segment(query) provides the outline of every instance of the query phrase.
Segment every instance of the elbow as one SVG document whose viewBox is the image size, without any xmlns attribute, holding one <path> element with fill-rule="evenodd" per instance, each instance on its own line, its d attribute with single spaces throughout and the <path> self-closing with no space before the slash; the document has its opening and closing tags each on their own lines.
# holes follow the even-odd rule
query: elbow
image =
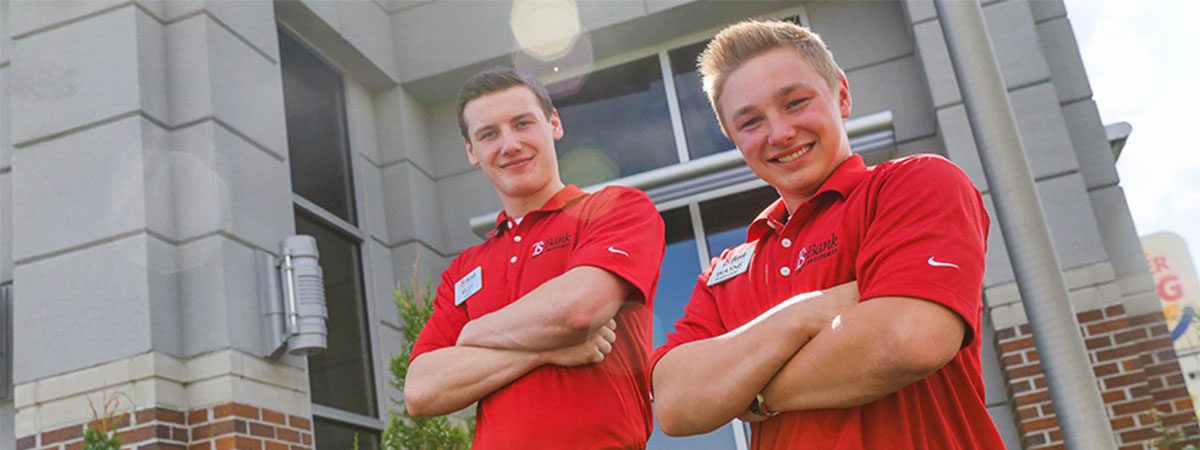
<svg viewBox="0 0 1200 450">
<path fill-rule="evenodd" d="M 703 423 L 702 415 L 683 402 L 668 395 L 661 395 L 657 393 L 654 397 L 654 412 L 658 426 L 667 436 L 678 437 L 700 434 L 712 431 L 718 428 L 721 424 L 710 425 Z"/>
<path fill-rule="evenodd" d="M 904 380 L 910 383 L 917 381 L 937 371 L 952 359 L 958 351 L 958 345 L 962 340 L 948 340 L 932 334 L 917 330 L 905 333 L 897 333 L 889 339 L 882 340 L 885 344 L 878 347 L 877 359 L 880 370 L 876 373 L 885 374 L 891 380 Z"/>
<path fill-rule="evenodd" d="M 423 390 L 414 387 L 406 383 L 403 395 L 405 408 L 409 416 L 414 417 L 426 417 L 434 415 L 430 411 L 430 396 Z"/>
</svg>

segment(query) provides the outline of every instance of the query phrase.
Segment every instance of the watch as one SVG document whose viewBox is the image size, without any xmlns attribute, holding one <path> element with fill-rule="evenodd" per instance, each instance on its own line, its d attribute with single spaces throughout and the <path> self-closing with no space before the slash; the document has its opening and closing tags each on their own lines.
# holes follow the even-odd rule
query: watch
<svg viewBox="0 0 1200 450">
<path fill-rule="evenodd" d="M 767 406 L 763 394 L 758 393 L 748 408 L 750 412 L 756 415 L 764 417 L 773 417 L 779 413 L 776 411 L 771 411 Z"/>
</svg>

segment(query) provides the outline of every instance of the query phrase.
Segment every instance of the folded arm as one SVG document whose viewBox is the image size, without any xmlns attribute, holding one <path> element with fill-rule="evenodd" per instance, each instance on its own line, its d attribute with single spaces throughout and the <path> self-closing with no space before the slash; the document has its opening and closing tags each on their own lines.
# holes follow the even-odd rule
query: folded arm
<svg viewBox="0 0 1200 450">
<path fill-rule="evenodd" d="M 632 285 L 608 271 L 594 266 L 577 266 L 541 285 L 516 301 L 501 309 L 473 320 L 465 325 L 457 341 L 457 345 L 532 351 L 552 349 L 581 343 L 593 332 L 614 317 L 634 290 Z"/>
<path fill-rule="evenodd" d="M 799 295 L 783 302 L 742 326 L 723 335 L 687 343 L 673 349 L 659 360 L 652 373 L 656 417 L 660 427 L 666 434 L 677 436 L 703 433 L 716 429 L 745 411 L 747 406 L 787 361 L 837 314 L 857 301 L 857 285 L 852 282 L 834 288 Z"/>
<path fill-rule="evenodd" d="M 601 362 L 612 349 L 612 344 L 615 339 L 615 322 L 610 321 L 589 335 L 581 344 L 545 351 L 520 351 L 464 346 L 446 347 L 419 355 L 410 364 L 404 386 L 405 405 L 410 415 L 417 417 L 443 415 L 462 409 L 510 383 L 534 369 L 547 364 L 574 366 Z"/>
<path fill-rule="evenodd" d="M 955 312 L 937 303 L 909 297 L 880 297 L 859 303 L 841 315 L 836 327 L 827 326 L 779 370 L 763 390 L 765 402 L 772 411 L 854 407 L 875 401 L 931 374 L 951 360 L 960 349 L 965 331 L 965 323 Z"/>
</svg>

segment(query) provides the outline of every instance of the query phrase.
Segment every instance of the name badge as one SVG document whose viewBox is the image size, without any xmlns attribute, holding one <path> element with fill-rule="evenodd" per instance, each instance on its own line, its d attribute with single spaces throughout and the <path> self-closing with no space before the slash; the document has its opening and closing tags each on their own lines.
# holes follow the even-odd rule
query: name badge
<svg viewBox="0 0 1200 450">
<path fill-rule="evenodd" d="M 731 255 L 724 259 L 720 260 L 714 268 L 707 283 L 709 287 L 737 276 L 746 272 L 749 268 L 756 247 L 752 246 L 747 249 Z"/>
<path fill-rule="evenodd" d="M 457 306 L 464 302 L 470 297 L 482 289 L 482 267 L 478 266 L 455 284 L 455 305 Z"/>
</svg>

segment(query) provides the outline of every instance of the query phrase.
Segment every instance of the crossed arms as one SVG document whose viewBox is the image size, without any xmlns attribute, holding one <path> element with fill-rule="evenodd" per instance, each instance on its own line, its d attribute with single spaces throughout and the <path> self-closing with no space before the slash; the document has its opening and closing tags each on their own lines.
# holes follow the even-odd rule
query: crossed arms
<svg viewBox="0 0 1200 450">
<path fill-rule="evenodd" d="M 881 297 L 858 303 L 857 283 L 851 282 L 830 289 L 801 294 L 785 301 L 738 328 L 721 335 L 680 345 L 662 357 L 653 370 L 655 410 L 660 428 L 668 435 L 689 435 L 712 431 L 736 417 L 751 421 L 765 420 L 746 409 L 760 392 L 772 411 L 854 407 L 875 401 L 938 370 L 957 354 L 966 328 L 956 313 L 937 303 L 909 297 Z"/>
<path fill-rule="evenodd" d="M 611 350 L 616 337 L 614 317 L 634 289 L 631 284 L 606 270 L 591 266 L 577 266 L 550 280 L 504 308 L 469 322 L 463 328 L 455 345 L 421 354 L 412 361 L 405 381 L 404 398 L 409 414 L 415 416 L 430 416 L 447 414 L 464 408 L 542 365 L 573 366 L 600 362 Z"/>
</svg>

